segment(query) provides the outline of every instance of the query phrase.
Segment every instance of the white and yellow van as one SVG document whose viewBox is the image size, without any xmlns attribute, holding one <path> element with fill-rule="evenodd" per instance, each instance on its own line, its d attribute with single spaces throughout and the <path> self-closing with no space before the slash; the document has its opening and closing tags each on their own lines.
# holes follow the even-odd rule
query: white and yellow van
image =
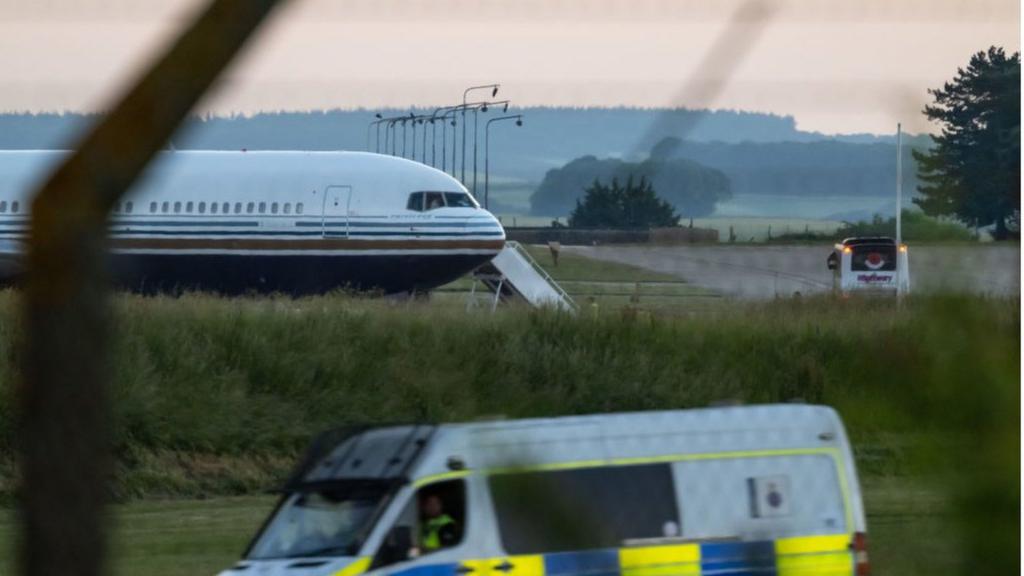
<svg viewBox="0 0 1024 576">
<path fill-rule="evenodd" d="M 788 404 L 435 425 L 373 427 L 324 435 L 285 487 L 279 504 L 237 564 L 221 575 L 358 576 L 656 576 L 760 574 L 841 576 L 868 573 L 864 511 L 851 451 L 839 416 L 829 407 Z M 422 503 L 433 498 L 451 527 L 443 546 L 431 549 L 424 546 L 424 514 L 438 514 Z"/>
</svg>

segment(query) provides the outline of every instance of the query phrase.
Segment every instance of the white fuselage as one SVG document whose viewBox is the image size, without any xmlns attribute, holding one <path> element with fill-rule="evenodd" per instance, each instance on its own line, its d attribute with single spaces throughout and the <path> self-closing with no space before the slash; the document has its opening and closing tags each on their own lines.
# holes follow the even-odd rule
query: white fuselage
<svg viewBox="0 0 1024 576">
<path fill-rule="evenodd" d="M 111 213 L 110 247 L 114 276 L 122 285 L 147 291 L 205 289 L 231 293 L 251 291 L 302 294 L 345 288 L 391 292 L 428 290 L 462 275 L 495 256 L 504 245 L 504 231 L 492 215 L 478 206 L 458 180 L 428 166 L 392 156 L 353 152 L 241 152 L 199 151 L 162 153 Z M 46 151 L 0 152 L 0 255 L 6 264 L 0 272 L 8 280 L 16 277 L 28 227 L 29 196 L 67 153 Z"/>
</svg>

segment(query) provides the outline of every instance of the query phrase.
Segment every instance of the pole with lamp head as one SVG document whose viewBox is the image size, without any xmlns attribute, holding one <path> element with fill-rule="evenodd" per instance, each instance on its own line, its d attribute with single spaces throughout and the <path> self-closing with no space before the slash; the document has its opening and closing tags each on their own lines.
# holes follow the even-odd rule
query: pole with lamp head
<svg viewBox="0 0 1024 576">
<path fill-rule="evenodd" d="M 484 208 L 488 210 L 489 202 L 489 129 L 492 123 L 514 119 L 516 126 L 522 126 L 522 114 L 503 116 L 488 120 L 485 126 L 485 179 L 484 202 Z"/>
<path fill-rule="evenodd" d="M 466 160 L 465 155 L 466 133 L 466 124 L 465 119 L 468 94 L 472 91 L 491 88 L 491 98 L 495 97 L 501 85 L 496 83 L 492 84 L 473 86 L 465 89 L 463 94 L 462 115 L 463 122 L 462 139 L 463 144 L 462 153 L 462 162 L 461 181 L 465 183 L 465 168 Z"/>
</svg>

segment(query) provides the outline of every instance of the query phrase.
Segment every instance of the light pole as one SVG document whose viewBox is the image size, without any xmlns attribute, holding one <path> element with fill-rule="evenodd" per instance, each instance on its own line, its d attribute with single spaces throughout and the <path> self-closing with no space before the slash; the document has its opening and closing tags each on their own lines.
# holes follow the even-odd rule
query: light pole
<svg viewBox="0 0 1024 576">
<path fill-rule="evenodd" d="M 378 119 L 368 124 L 367 131 L 367 140 L 366 151 L 369 153 L 370 149 L 371 129 L 376 126 L 378 128 L 377 133 L 377 147 L 379 150 L 379 124 L 383 121 L 383 117 L 380 113 L 376 113 L 374 117 Z"/>
<path fill-rule="evenodd" d="M 522 114 L 513 115 L 503 116 L 488 120 L 485 126 L 485 181 L 484 204 L 484 208 L 488 210 L 489 202 L 489 129 L 492 123 L 502 121 L 516 119 L 516 126 L 522 126 Z"/>
<path fill-rule="evenodd" d="M 465 180 L 465 148 L 466 136 L 465 109 L 467 105 L 467 100 L 468 94 L 472 91 L 490 88 L 491 90 L 491 98 L 495 97 L 501 85 L 496 83 L 486 85 L 472 86 L 464 90 L 462 108 L 463 129 L 462 134 L 463 147 L 462 156 L 462 176 L 460 179 L 464 184 Z"/>
<path fill-rule="evenodd" d="M 503 104 L 503 108 L 502 112 L 507 113 L 510 101 L 505 99 L 502 101 L 488 102 L 474 109 L 474 122 L 473 175 L 473 196 L 476 197 L 477 193 L 477 183 L 478 173 L 477 160 L 478 156 L 477 152 L 478 134 L 478 112 L 482 112 L 486 113 L 489 105 Z"/>
</svg>

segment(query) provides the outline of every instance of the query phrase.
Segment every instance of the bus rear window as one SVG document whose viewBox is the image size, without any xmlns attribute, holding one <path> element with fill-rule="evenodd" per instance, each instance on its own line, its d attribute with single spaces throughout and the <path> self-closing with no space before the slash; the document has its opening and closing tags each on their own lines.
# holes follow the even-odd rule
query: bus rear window
<svg viewBox="0 0 1024 576">
<path fill-rule="evenodd" d="M 852 246 L 851 271 L 894 271 L 896 268 L 896 249 L 895 245 L 875 244 L 865 244 Z"/>
</svg>

